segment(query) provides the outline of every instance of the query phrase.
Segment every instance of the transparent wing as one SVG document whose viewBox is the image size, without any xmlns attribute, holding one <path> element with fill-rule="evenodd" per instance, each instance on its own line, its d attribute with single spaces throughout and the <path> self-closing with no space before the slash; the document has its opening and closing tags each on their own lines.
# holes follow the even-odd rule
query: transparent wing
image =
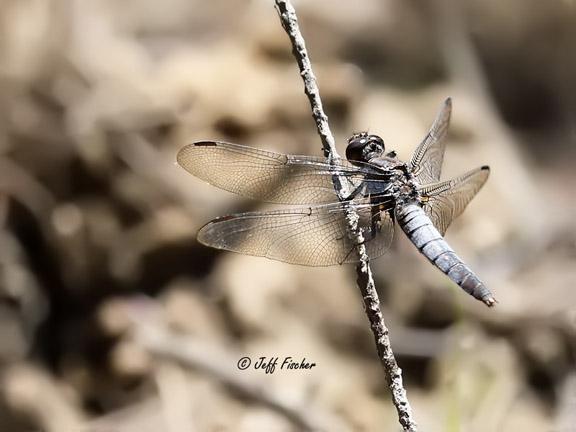
<svg viewBox="0 0 576 432">
<path fill-rule="evenodd" d="M 452 103 L 450 97 L 444 103 L 428 133 L 424 139 L 417 148 L 410 162 L 411 171 L 421 185 L 439 181 L 443 160 L 445 147 L 444 138 L 447 132 L 451 115 Z"/>
<path fill-rule="evenodd" d="M 369 256 L 374 258 L 383 254 L 389 247 L 393 237 L 394 223 L 390 214 L 391 202 L 374 204 L 366 198 L 354 201 L 318 206 L 266 212 L 254 212 L 233 215 L 215 219 L 203 227 L 198 234 L 198 240 L 208 246 L 245 254 L 264 257 L 289 263 L 311 266 L 325 266 L 359 261 L 355 242 L 349 238 L 345 216 L 352 206 L 359 216 L 359 224 Z"/>
<path fill-rule="evenodd" d="M 333 176 L 338 175 L 343 179 L 349 191 L 354 191 L 360 184 L 374 182 L 384 184 L 388 182 L 389 176 L 367 164 L 363 167 L 354 166 L 345 161 L 330 165 L 324 158 L 318 157 L 287 155 L 234 144 L 214 141 L 204 141 L 187 145 L 178 152 L 177 161 L 182 167 L 195 176 L 217 187 L 243 196 L 268 202 L 286 204 L 326 204 L 340 201 L 333 186 Z"/>
<path fill-rule="evenodd" d="M 425 186 L 419 189 L 424 202 L 423 208 L 439 232 L 443 235 L 448 227 L 454 219 L 460 215 L 468 204 L 485 183 L 489 175 L 489 166 L 483 166 L 451 180 L 436 183 Z"/>
</svg>

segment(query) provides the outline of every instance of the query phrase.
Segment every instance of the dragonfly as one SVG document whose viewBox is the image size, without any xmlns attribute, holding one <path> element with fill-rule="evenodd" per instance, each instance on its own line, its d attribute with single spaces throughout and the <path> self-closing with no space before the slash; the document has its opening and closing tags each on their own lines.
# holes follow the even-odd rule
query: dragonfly
<svg viewBox="0 0 576 432">
<path fill-rule="evenodd" d="M 486 182 L 490 171 L 488 166 L 482 166 L 450 180 L 440 180 L 446 137 L 453 104 L 449 97 L 442 105 L 432 125 L 408 162 L 401 161 L 394 151 L 387 152 L 382 138 L 367 132 L 355 133 L 348 140 L 345 159 L 328 160 L 321 157 L 284 154 L 221 141 L 199 141 L 185 146 L 177 154 L 177 163 L 194 176 L 219 188 L 248 198 L 271 203 L 296 205 L 286 209 L 240 213 L 216 218 L 200 228 L 197 238 L 203 244 L 214 248 L 307 266 L 328 266 L 359 261 L 358 245 L 363 243 L 371 260 L 390 250 L 396 223 L 419 251 L 435 266 L 468 293 L 491 308 L 496 302 L 493 294 L 465 262 L 457 255 L 444 238 L 447 228 L 461 213 Z M 352 210 L 357 217 L 357 231 L 352 233 L 348 218 Z"/>
</svg>

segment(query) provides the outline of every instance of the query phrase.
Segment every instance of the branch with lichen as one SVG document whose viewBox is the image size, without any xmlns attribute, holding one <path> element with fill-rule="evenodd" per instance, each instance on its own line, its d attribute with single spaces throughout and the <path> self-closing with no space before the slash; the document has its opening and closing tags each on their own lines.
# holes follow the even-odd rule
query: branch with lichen
<svg viewBox="0 0 576 432">
<path fill-rule="evenodd" d="M 376 343 L 378 355 L 385 370 L 393 402 L 397 410 L 400 423 L 405 431 L 416 431 L 417 428 L 403 383 L 401 370 L 397 363 L 392 349 L 388 331 L 381 312 L 380 304 L 362 234 L 358 227 L 358 216 L 352 207 L 347 208 L 347 221 L 349 232 L 354 238 L 359 256 L 359 262 L 356 268 L 357 274 L 357 282 L 364 302 L 364 306 Z M 297 18 L 294 8 L 288 0 L 274 0 L 282 25 L 289 37 L 293 48 L 293 54 L 297 61 L 304 84 L 305 91 L 310 103 L 313 117 L 321 139 L 324 153 L 330 162 L 340 159 L 335 146 L 335 141 L 328 124 L 328 118 L 324 112 L 318 88 L 309 57 L 306 49 L 305 42 L 299 29 Z M 347 195 L 343 185 L 337 176 L 333 176 L 334 187 L 341 198 Z"/>
</svg>

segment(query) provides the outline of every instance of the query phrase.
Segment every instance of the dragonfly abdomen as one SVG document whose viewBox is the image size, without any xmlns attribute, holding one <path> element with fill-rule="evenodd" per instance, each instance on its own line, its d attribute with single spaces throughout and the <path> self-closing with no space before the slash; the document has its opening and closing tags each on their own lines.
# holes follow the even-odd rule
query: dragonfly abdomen
<svg viewBox="0 0 576 432">
<path fill-rule="evenodd" d="M 414 203 L 396 207 L 396 218 L 401 228 L 412 242 L 424 256 L 469 294 L 489 306 L 493 306 L 495 302 L 493 295 L 485 285 L 474 273 L 457 255 L 434 226 L 424 211 L 419 205 Z"/>
</svg>

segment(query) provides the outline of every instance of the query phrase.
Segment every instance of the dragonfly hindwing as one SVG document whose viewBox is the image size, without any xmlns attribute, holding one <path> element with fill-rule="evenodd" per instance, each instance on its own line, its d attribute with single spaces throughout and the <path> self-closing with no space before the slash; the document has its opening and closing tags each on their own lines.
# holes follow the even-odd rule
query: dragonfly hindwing
<svg viewBox="0 0 576 432">
<path fill-rule="evenodd" d="M 372 203 L 370 198 L 362 198 L 351 202 L 334 203 L 326 205 L 261 212 L 253 212 L 232 215 L 216 219 L 205 225 L 198 234 L 198 241 L 212 247 L 255 256 L 261 256 L 289 263 L 312 266 L 326 266 L 358 261 L 356 238 L 349 233 L 346 219 L 352 206 L 358 217 L 358 228 L 364 236 L 367 251 L 372 259 L 387 252 L 393 237 L 394 224 L 390 211 L 391 202 Z"/>
<path fill-rule="evenodd" d="M 486 181 L 489 175 L 489 166 L 483 166 L 450 180 L 434 183 L 420 187 L 419 191 L 422 198 L 423 208 L 426 213 L 440 233 L 443 235 L 452 221 L 462 213 L 467 205 L 482 187 Z"/>
</svg>

